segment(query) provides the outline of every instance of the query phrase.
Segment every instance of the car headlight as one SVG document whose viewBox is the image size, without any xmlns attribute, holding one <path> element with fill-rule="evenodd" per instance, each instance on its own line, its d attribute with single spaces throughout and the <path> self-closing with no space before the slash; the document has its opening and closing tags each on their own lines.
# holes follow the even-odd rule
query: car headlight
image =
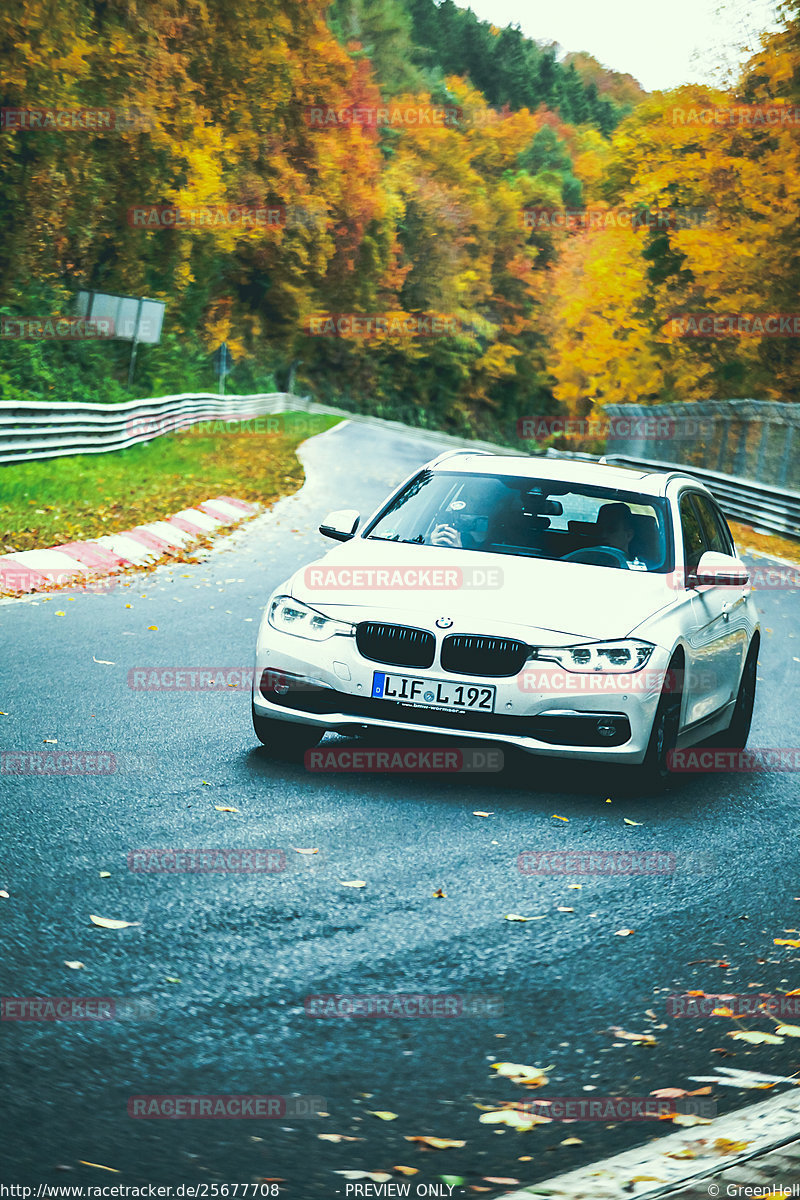
<svg viewBox="0 0 800 1200">
<path fill-rule="evenodd" d="M 311 640 L 321 641 L 338 634 L 352 636 L 356 630 L 352 624 L 329 617 L 305 604 L 286 595 L 282 595 L 275 598 L 270 604 L 268 618 L 270 625 L 277 630 Z"/>
<path fill-rule="evenodd" d="M 529 658 L 539 661 L 553 661 L 573 672 L 601 672 L 619 673 L 637 671 L 647 663 L 654 649 L 653 644 L 632 640 L 623 640 L 614 642 L 604 642 L 564 647 L 533 647 Z"/>
</svg>

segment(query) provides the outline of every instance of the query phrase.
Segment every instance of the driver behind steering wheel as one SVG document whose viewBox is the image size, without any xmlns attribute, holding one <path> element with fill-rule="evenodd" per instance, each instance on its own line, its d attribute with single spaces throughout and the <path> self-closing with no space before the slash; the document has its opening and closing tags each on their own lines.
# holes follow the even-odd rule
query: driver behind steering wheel
<svg viewBox="0 0 800 1200">
<path fill-rule="evenodd" d="M 620 550 L 624 553 L 626 558 L 630 558 L 630 545 L 635 535 L 635 527 L 632 514 L 627 505 L 623 503 L 609 503 L 603 505 L 598 512 L 597 523 L 599 541 L 598 545 L 610 546 Z"/>
</svg>

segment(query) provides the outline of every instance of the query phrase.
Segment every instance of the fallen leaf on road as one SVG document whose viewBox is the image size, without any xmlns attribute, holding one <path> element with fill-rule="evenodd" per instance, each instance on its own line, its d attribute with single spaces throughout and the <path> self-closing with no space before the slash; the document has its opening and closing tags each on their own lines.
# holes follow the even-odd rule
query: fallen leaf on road
<svg viewBox="0 0 800 1200">
<path fill-rule="evenodd" d="M 624 937 L 629 936 L 635 933 L 635 929 L 629 929 L 625 928 L 615 932 L 615 936 L 620 936 Z"/>
<path fill-rule="evenodd" d="M 552 814 L 553 819 L 558 819 L 567 822 L 570 820 L 566 817 L 560 816 L 557 814 Z"/>
<path fill-rule="evenodd" d="M 660 1119 L 670 1119 L 674 1124 L 684 1126 L 692 1126 L 702 1124 L 712 1124 L 711 1119 L 705 1118 L 690 1114 L 676 1113 L 678 1114 L 667 1114 Z"/>
<path fill-rule="evenodd" d="M 519 1184 L 519 1180 L 512 1177 L 483 1177 L 484 1180 L 491 1183 L 505 1185 L 514 1185 Z"/>
<path fill-rule="evenodd" d="M 392 1170 L 404 1176 L 410 1176 L 419 1173 L 419 1169 L 403 1165 L 395 1165 Z"/>
<path fill-rule="evenodd" d="M 643 825 L 643 823 L 626 818 L 623 818 L 624 823 L 631 826 L 639 826 Z"/>
<path fill-rule="evenodd" d="M 86 1161 L 87 1160 L 77 1160 L 81 1165 L 85 1165 L 114 1173 L 122 1173 L 118 1170 L 104 1165 Z"/>
<path fill-rule="evenodd" d="M 650 1046 L 656 1045 L 658 1041 L 650 1034 L 629 1032 L 617 1027 L 612 1026 L 606 1032 L 610 1035 L 620 1040 L 625 1040 Z"/>
<path fill-rule="evenodd" d="M 66 614 L 65 611 L 59 610 L 60 611 L 56 611 L 54 615 L 63 617 L 67 615 Z"/>
<path fill-rule="evenodd" d="M 236 807 L 215 805 L 215 810 L 222 812 L 239 813 L 239 811 Z"/>
<path fill-rule="evenodd" d="M 494 812 L 490 812 L 479 810 L 474 810 L 472 814 L 482 817 L 488 817 L 495 814 Z"/>
<path fill-rule="evenodd" d="M 492 1063 L 490 1068 L 498 1072 L 498 1076 L 511 1079 L 513 1082 L 522 1084 L 528 1087 L 539 1087 L 548 1084 L 548 1077 L 541 1069 L 527 1065 L 509 1062 Z"/>
<path fill-rule="evenodd" d="M 711 1087 L 705 1087 L 693 1091 L 677 1088 L 662 1088 L 651 1091 L 650 1095 L 659 1098 L 678 1098 L 688 1096 L 706 1095 L 711 1094 Z"/>
<path fill-rule="evenodd" d="M 43 739 L 43 744 L 58 744 L 58 740 L 56 739 L 52 739 L 46 738 L 48 739 Z"/>
<path fill-rule="evenodd" d="M 515 1129 L 520 1132 L 527 1131 L 542 1123 L 552 1123 L 552 1118 L 537 1114 L 522 1113 L 514 1109 L 509 1108 L 496 1110 L 484 1113 L 479 1118 L 479 1122 L 485 1124 L 503 1124 Z"/>
<path fill-rule="evenodd" d="M 180 977 L 167 976 L 164 981 L 174 984 L 180 983 L 181 981 Z"/>
<path fill-rule="evenodd" d="M 563 1140 L 560 1144 L 563 1145 L 582 1145 L 583 1143 L 582 1139 L 571 1137 Z"/>
<path fill-rule="evenodd" d="M 432 898 L 447 898 L 446 894 L 442 888 L 437 888 L 432 894 Z"/>
<path fill-rule="evenodd" d="M 795 1038 L 800 1037 L 800 1026 L 794 1025 L 782 1025 L 784 1024 L 778 1026 L 775 1030 L 775 1035 Z"/>
<path fill-rule="evenodd" d="M 418 1136 L 405 1136 L 405 1140 L 414 1143 L 418 1143 L 428 1148 L 436 1149 L 457 1148 L 463 1148 L 467 1141 L 416 1135 Z"/>
<path fill-rule="evenodd" d="M 738 1154 L 742 1152 L 750 1146 L 751 1142 L 747 1141 L 735 1141 L 722 1137 L 718 1137 L 712 1144 L 711 1149 L 716 1153 L 721 1155 Z"/>
<path fill-rule="evenodd" d="M 322 1140 L 334 1143 L 349 1142 L 356 1142 L 365 1139 L 341 1134 L 331 1134 L 323 1133 L 316 1136 L 321 1140 Z"/>
<path fill-rule="evenodd" d="M 108 660 L 98 660 L 93 654 L 93 661 L 99 665 L 116 665 L 116 663 Z"/>
<path fill-rule="evenodd" d="M 318 848 L 301 848 L 293 847 L 297 853 L 309 855 L 313 854 L 317 854 L 319 852 Z"/>
<path fill-rule="evenodd" d="M 83 969 L 86 965 L 82 962 L 77 960 L 64 960 L 64 965 L 71 969 Z"/>
<path fill-rule="evenodd" d="M 151 625 L 146 628 L 150 631 L 158 631 L 158 627 L 154 625 Z"/>
<path fill-rule="evenodd" d="M 760 1044 L 764 1043 L 773 1044 L 783 1044 L 783 1038 L 773 1034 L 757 1031 L 737 1031 L 735 1032 L 730 1032 L 726 1035 L 736 1040 L 743 1041 L 752 1044 Z"/>
<path fill-rule="evenodd" d="M 502 918 L 509 921 L 524 922 L 535 920 L 545 919 L 544 916 L 535 916 L 529 917 L 517 914 L 507 914 Z"/>
<path fill-rule="evenodd" d="M 694 1159 L 697 1157 L 697 1153 L 689 1147 L 686 1147 L 680 1150 L 672 1152 L 665 1152 L 665 1156 L 675 1159 Z"/>
<path fill-rule="evenodd" d="M 99 874 L 99 878 L 109 878 L 111 877 L 111 873 L 107 871 L 100 871 Z"/>
<path fill-rule="evenodd" d="M 10 898 L 8 891 L 4 890 L 0 890 L 0 898 Z"/>
<path fill-rule="evenodd" d="M 110 919 L 101 917 L 94 915 L 90 915 L 89 919 L 96 926 L 107 929 L 116 930 L 138 925 L 141 922 L 131 922 L 123 920 Z"/>
<path fill-rule="evenodd" d="M 371 1172 L 359 1170 L 336 1170 L 332 1173 L 338 1174 L 349 1180 L 364 1179 L 369 1179 L 377 1183 L 388 1182 L 391 1180 L 391 1175 L 384 1172 Z"/>
<path fill-rule="evenodd" d="M 356 880 L 351 881 L 339 881 L 342 886 L 357 888 L 361 888 L 366 886 L 366 881 Z"/>
<path fill-rule="evenodd" d="M 780 946 L 787 946 L 795 948 L 800 948 L 800 940 L 794 939 L 774 939 L 774 944 Z"/>
<path fill-rule="evenodd" d="M 377 1117 L 384 1121 L 391 1121 L 398 1118 L 398 1114 L 387 1110 L 379 1110 L 375 1111 L 371 1110 L 367 1110 L 368 1113 Z"/>
</svg>

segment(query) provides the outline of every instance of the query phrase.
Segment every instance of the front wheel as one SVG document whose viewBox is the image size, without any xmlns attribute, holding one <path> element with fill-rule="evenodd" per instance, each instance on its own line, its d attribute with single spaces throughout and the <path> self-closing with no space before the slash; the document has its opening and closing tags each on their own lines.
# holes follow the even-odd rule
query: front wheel
<svg viewBox="0 0 800 1200">
<path fill-rule="evenodd" d="M 305 752 L 318 744 L 324 734 L 324 730 L 311 726 L 287 722 L 258 714 L 253 705 L 252 710 L 253 727 L 257 738 L 271 753 L 274 757 L 292 760 L 302 758 Z"/>
<path fill-rule="evenodd" d="M 657 786 L 663 786 L 670 775 L 670 756 L 676 748 L 680 726 L 683 672 L 671 664 L 666 674 L 655 716 L 645 757 L 642 764 L 642 772 L 647 783 Z"/>
</svg>

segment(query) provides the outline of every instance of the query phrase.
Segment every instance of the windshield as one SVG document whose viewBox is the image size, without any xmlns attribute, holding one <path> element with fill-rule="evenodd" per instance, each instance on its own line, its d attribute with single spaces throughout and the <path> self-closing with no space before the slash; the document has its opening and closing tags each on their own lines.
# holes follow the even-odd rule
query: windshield
<svg viewBox="0 0 800 1200">
<path fill-rule="evenodd" d="M 668 534 L 668 509 L 664 499 L 616 489 L 535 478 L 425 470 L 418 475 L 380 515 L 367 532 L 366 538 L 574 562 L 613 568 L 663 573 L 671 569 L 671 540 Z"/>
</svg>

